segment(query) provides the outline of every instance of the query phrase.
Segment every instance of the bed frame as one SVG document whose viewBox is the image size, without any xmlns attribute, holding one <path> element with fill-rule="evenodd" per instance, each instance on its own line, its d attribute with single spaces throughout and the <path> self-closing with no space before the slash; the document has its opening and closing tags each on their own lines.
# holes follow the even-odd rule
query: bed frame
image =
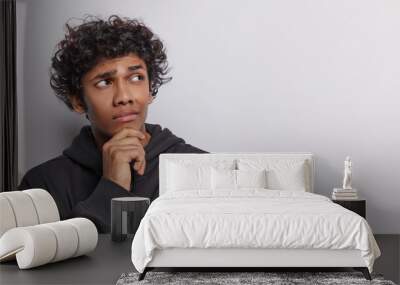
<svg viewBox="0 0 400 285">
<path fill-rule="evenodd" d="M 236 248 L 216 249 L 170 248 L 172 249 L 156 250 L 154 253 L 153 259 L 139 276 L 139 280 L 143 279 L 148 271 L 158 268 L 190 268 L 198 270 L 200 268 L 209 270 L 213 268 L 230 268 L 236 271 L 242 271 L 253 270 L 256 268 L 263 269 L 284 268 L 290 272 L 290 268 L 336 268 L 341 267 L 352 268 L 362 272 L 367 281 L 372 279 L 359 250 L 341 250 L 299 249 L 240 249 Z"/>
<path fill-rule="evenodd" d="M 290 268 L 307 268 L 311 269 L 318 268 L 352 268 L 362 272 L 367 281 L 372 279 L 359 250 L 340 250 L 318 249 L 265 249 L 243 248 L 211 248 L 207 249 L 191 248 L 169 248 L 155 250 L 153 259 L 139 276 L 139 280 L 143 280 L 147 272 L 159 268 L 196 269 L 200 268 L 214 270 L 212 269 L 228 268 L 234 271 L 252 271 L 255 269 L 261 269 L 282 268 L 290 270 Z M 315 169 L 313 155 L 310 153 L 212 153 L 208 154 L 167 154 L 160 154 L 159 171 L 160 182 L 159 187 L 160 195 L 166 192 L 165 186 L 167 177 L 165 172 L 169 161 L 179 159 L 192 159 L 251 158 L 259 157 L 275 159 L 276 158 L 297 158 L 306 160 L 308 163 L 308 176 L 309 186 L 307 191 L 313 192 L 314 188 L 314 175 Z"/>
</svg>

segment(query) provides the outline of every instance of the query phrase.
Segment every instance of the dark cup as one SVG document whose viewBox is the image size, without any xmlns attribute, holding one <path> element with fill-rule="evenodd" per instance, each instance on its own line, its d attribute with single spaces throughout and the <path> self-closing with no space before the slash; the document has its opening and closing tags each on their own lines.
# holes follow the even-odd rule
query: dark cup
<svg viewBox="0 0 400 285">
<path fill-rule="evenodd" d="M 111 201 L 111 235 L 112 241 L 124 241 L 129 236 L 134 236 L 139 226 L 141 220 L 145 214 L 150 204 L 150 199 L 142 197 L 122 197 L 118 198 L 113 198 Z"/>
</svg>

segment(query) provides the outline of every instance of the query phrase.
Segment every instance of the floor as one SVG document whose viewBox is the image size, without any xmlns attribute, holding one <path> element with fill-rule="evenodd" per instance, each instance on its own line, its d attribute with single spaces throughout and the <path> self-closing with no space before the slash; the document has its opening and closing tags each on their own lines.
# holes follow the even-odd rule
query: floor
<svg viewBox="0 0 400 285">
<path fill-rule="evenodd" d="M 386 235 L 378 234 L 374 235 L 379 247 L 381 251 L 381 256 L 375 261 L 374 266 L 374 273 L 384 274 L 383 275 L 385 279 L 390 280 L 399 285 L 400 285 L 400 234 L 392 235 Z M 276 271 L 276 268 L 272 269 Z M 313 271 L 312 269 L 307 271 Z M 316 269 L 317 271 L 320 269 Z"/>
<path fill-rule="evenodd" d="M 374 272 L 384 274 L 385 279 L 392 280 L 395 284 L 400 284 L 400 235 L 384 235 L 378 234 L 374 235 L 379 247 L 381 251 L 381 255 L 376 261 L 374 265 Z"/>
</svg>

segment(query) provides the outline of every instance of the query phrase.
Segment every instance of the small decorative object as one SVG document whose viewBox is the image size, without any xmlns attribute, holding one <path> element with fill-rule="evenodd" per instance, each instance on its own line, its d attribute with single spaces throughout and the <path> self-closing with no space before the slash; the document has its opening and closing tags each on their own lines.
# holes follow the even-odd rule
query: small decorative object
<svg viewBox="0 0 400 285">
<path fill-rule="evenodd" d="M 351 187 L 352 181 L 352 162 L 350 156 L 347 156 L 345 161 L 344 164 L 344 172 L 343 185 L 343 189 L 347 189 L 348 190 L 352 189 L 352 185 Z"/>
<path fill-rule="evenodd" d="M 111 235 L 112 241 L 124 241 L 127 237 L 131 235 L 133 236 L 138 228 L 141 220 L 145 214 L 150 204 L 150 199 L 142 197 L 121 197 L 119 198 L 113 198 L 111 201 Z"/>
<path fill-rule="evenodd" d="M 358 194 L 356 189 L 352 188 L 352 162 L 350 156 L 347 156 L 345 161 L 344 162 L 344 173 L 343 184 L 342 188 L 334 188 L 332 195 L 332 199 L 337 200 L 357 200 L 358 198 Z"/>
</svg>

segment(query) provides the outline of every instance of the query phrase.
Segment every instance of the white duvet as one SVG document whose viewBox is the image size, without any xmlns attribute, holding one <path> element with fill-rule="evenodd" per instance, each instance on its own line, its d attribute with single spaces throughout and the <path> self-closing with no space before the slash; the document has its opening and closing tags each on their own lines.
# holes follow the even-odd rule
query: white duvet
<svg viewBox="0 0 400 285">
<path fill-rule="evenodd" d="M 380 255 L 380 251 L 373 236 L 370 228 L 366 220 L 354 213 L 334 203 L 326 197 L 308 192 L 249 189 L 239 191 L 221 191 L 217 193 L 193 191 L 184 191 L 167 193 L 154 200 L 141 222 L 132 244 L 132 261 L 137 271 L 142 272 L 148 263 L 152 260 L 154 249 L 175 248 L 259 248 L 354 249 L 360 250 L 367 267 L 371 273 L 374 261 Z"/>
</svg>

